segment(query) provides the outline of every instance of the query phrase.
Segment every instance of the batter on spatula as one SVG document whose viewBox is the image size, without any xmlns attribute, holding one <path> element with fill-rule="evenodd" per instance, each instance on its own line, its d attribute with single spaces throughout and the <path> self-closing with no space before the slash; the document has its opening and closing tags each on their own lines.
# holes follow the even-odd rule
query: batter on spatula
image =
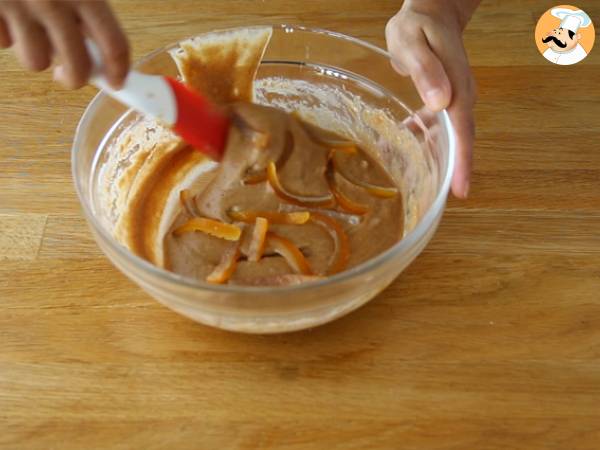
<svg viewBox="0 0 600 450">
<path fill-rule="evenodd" d="M 127 146 L 138 145 L 148 149 L 143 160 L 134 162 L 135 169 L 127 183 L 127 194 L 122 200 L 124 206 L 115 231 L 117 238 L 135 253 L 170 271 L 212 283 L 255 285 L 280 285 L 295 284 L 336 274 L 370 259 L 392 246 L 401 238 L 403 213 L 401 196 L 391 178 L 375 158 L 343 137 L 319 128 L 281 110 L 253 103 L 253 80 L 271 34 L 270 28 L 213 34 L 183 42 L 172 54 L 184 81 L 230 111 L 232 122 L 224 158 L 219 164 L 213 163 L 156 124 L 151 135 L 144 135 L 139 124 L 124 131 L 117 144 L 122 152 Z"/>
</svg>

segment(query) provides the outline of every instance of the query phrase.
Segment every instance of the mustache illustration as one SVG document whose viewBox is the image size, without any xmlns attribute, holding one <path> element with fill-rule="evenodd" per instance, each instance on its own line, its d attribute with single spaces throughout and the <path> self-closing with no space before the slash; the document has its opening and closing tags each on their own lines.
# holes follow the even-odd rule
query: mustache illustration
<svg viewBox="0 0 600 450">
<path fill-rule="evenodd" d="M 567 44 L 562 42 L 557 38 L 554 36 L 549 36 L 547 37 L 542 39 L 543 44 L 544 43 L 547 43 L 551 41 L 553 41 L 557 46 L 561 48 L 565 48 L 567 45 Z"/>
</svg>

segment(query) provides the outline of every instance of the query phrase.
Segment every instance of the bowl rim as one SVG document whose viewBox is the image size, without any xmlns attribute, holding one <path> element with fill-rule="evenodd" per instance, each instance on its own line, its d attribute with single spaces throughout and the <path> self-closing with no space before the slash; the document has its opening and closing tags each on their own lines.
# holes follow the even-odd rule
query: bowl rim
<svg viewBox="0 0 600 450">
<path fill-rule="evenodd" d="M 394 245 L 376 256 L 350 269 L 328 277 L 295 285 L 276 286 L 217 285 L 186 277 L 163 269 L 136 255 L 117 242 L 95 216 L 91 206 L 86 201 L 79 187 L 77 176 L 77 150 L 80 146 L 84 129 L 91 125 L 91 119 L 99 104 L 107 95 L 100 90 L 86 107 L 76 128 L 71 153 L 71 172 L 76 191 L 86 219 L 103 240 L 129 263 L 166 283 L 218 293 L 240 294 L 281 293 L 294 292 L 319 288 L 348 280 L 370 271 L 410 248 L 421 239 L 434 223 L 436 215 L 446 201 L 454 171 L 456 154 L 456 140 L 455 131 L 446 109 L 436 113 L 438 120 L 444 124 L 448 141 L 448 166 L 441 186 L 434 200 L 425 214 L 413 229 Z M 194 36 L 245 29 L 263 28 L 269 26 L 274 29 L 279 28 L 289 32 L 299 31 L 317 34 L 323 34 L 333 38 L 348 41 L 390 59 L 389 53 L 378 46 L 349 35 L 324 29 L 281 23 L 283 24 L 235 27 L 205 32 Z M 158 54 L 172 48 L 185 38 L 144 55 L 135 65 L 141 64 Z"/>
</svg>

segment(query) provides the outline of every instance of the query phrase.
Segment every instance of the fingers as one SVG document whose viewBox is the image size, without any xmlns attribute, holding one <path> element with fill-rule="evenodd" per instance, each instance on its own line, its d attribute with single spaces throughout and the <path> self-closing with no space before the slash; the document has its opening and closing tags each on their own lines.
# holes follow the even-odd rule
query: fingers
<svg viewBox="0 0 600 450">
<path fill-rule="evenodd" d="M 389 51 L 392 57 L 392 65 L 397 72 L 410 75 L 424 103 L 433 111 L 439 111 L 447 107 L 450 103 L 452 90 L 450 82 L 443 66 L 439 59 L 429 46 L 421 30 L 400 33 L 402 28 L 392 19 L 386 28 L 386 37 Z"/>
<path fill-rule="evenodd" d="M 455 168 L 451 186 L 452 192 L 456 197 L 466 199 L 469 193 L 472 164 L 472 156 L 475 137 L 475 130 L 472 106 L 468 104 L 454 103 L 449 107 L 448 112 L 456 134 L 456 153 Z"/>
<path fill-rule="evenodd" d="M 456 134 L 456 161 L 455 170 L 452 183 L 452 191 L 455 196 L 461 198 L 467 198 L 469 192 L 472 164 L 472 157 L 475 138 L 475 126 L 473 110 L 475 102 L 474 81 L 469 71 L 462 82 L 455 82 L 456 88 L 452 91 L 457 93 L 453 98 L 450 106 L 448 112 Z"/>
<path fill-rule="evenodd" d="M 68 87 L 74 89 L 83 86 L 87 81 L 91 67 L 91 63 L 84 44 L 83 37 L 77 17 L 74 11 L 61 3 L 47 3 L 53 7 L 40 8 L 39 13 L 39 18 L 45 26 L 55 52 L 60 60 L 62 69 L 55 71 L 55 77 Z"/>
<path fill-rule="evenodd" d="M 55 78 L 70 88 L 78 88 L 86 83 L 90 74 L 91 62 L 84 41 L 83 29 L 95 40 L 102 53 L 107 77 L 114 87 L 120 87 L 127 73 L 129 66 L 129 49 L 126 38 L 107 3 L 99 0 L 91 1 L 17 0 L 0 0 L 0 48 L 10 47 L 14 43 L 16 53 L 22 65 L 29 69 L 38 71 L 47 68 L 50 64 L 53 54 L 58 57 L 59 63 L 55 70 Z"/>
<path fill-rule="evenodd" d="M 51 62 L 50 57 L 50 44 L 48 38 L 44 29 L 35 22 L 29 22 L 18 27 L 14 35 L 18 44 L 16 50 L 20 57 L 22 65 L 28 69 L 36 72 L 45 70 L 49 67 Z M 23 32 L 24 36 L 19 35 Z"/>
<path fill-rule="evenodd" d="M 4 19 L 0 16 L 0 48 L 8 48 L 12 46 L 12 40 L 9 31 L 8 27 Z"/>
<path fill-rule="evenodd" d="M 41 71 L 46 69 L 50 64 L 50 60 L 49 56 L 50 46 L 48 39 L 44 30 L 38 23 L 32 20 L 27 16 L 14 11 L 8 18 L 10 34 L 15 40 L 15 53 L 21 65 L 29 70 L 36 71 Z"/>
<path fill-rule="evenodd" d="M 84 25 L 87 31 L 97 44 L 101 51 L 105 65 L 106 75 L 114 88 L 119 88 L 122 84 L 129 70 L 129 46 L 125 35 L 119 25 L 107 2 L 83 2 L 79 12 Z"/>
<path fill-rule="evenodd" d="M 473 149 L 475 134 L 473 111 L 476 97 L 475 84 L 462 42 L 461 30 L 451 21 L 446 21 L 442 18 L 433 19 L 427 15 L 401 11 L 398 15 L 392 18 L 386 26 L 386 37 L 394 68 L 398 73 L 410 75 L 427 108 L 437 112 L 446 107 L 455 130 L 457 139 L 455 172 L 452 182 L 452 192 L 456 197 L 467 198 L 469 191 Z"/>
<path fill-rule="evenodd" d="M 457 150 L 455 171 L 452 183 L 452 191 L 455 196 L 461 198 L 466 198 L 469 192 L 475 129 L 473 111 L 476 100 L 476 89 L 475 82 L 470 69 L 468 59 L 461 40 L 460 34 L 444 33 L 443 37 L 436 33 L 429 32 L 427 36 L 428 40 L 440 56 L 445 69 L 451 83 L 452 97 L 448 112 L 456 133 L 457 143 L 456 152 Z"/>
<path fill-rule="evenodd" d="M 408 71 L 397 62 L 393 59 L 391 59 L 390 62 L 393 68 L 396 72 L 402 76 L 409 76 L 410 74 Z"/>
</svg>

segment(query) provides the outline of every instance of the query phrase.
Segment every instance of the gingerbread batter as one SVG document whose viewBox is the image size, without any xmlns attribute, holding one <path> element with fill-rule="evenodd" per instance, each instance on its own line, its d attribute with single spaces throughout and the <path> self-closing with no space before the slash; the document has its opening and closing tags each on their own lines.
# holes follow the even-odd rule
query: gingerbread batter
<svg viewBox="0 0 600 450">
<path fill-rule="evenodd" d="M 148 145 L 153 156 L 142 162 L 128 183 L 127 203 L 115 229 L 116 237 L 135 253 L 170 271 L 209 282 L 255 285 L 277 285 L 298 283 L 335 274 L 357 265 L 379 254 L 396 243 L 402 236 L 403 204 L 395 185 L 380 163 L 347 139 L 309 124 L 281 110 L 252 103 L 252 81 L 270 35 L 270 29 L 257 29 L 245 34 L 233 33 L 183 42 L 173 56 L 185 81 L 228 108 L 233 120 L 223 161 L 218 166 L 157 124 L 140 144 L 141 124 L 130 128 L 119 138 L 120 152 L 130 145 Z"/>
</svg>

